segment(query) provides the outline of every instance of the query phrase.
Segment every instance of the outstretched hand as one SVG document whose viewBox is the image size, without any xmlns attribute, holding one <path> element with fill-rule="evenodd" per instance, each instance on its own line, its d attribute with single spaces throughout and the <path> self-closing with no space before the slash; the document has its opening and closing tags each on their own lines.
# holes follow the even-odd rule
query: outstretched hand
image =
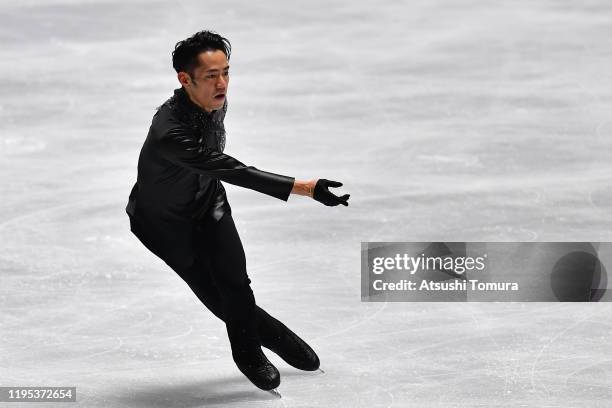
<svg viewBox="0 0 612 408">
<path fill-rule="evenodd" d="M 348 200 L 351 194 L 346 194 L 342 196 L 337 196 L 329 191 L 329 187 L 341 187 L 343 184 L 340 182 L 324 179 L 320 179 L 316 182 L 312 198 L 322 203 L 327 206 L 336 206 L 341 204 L 348 207 Z"/>
</svg>

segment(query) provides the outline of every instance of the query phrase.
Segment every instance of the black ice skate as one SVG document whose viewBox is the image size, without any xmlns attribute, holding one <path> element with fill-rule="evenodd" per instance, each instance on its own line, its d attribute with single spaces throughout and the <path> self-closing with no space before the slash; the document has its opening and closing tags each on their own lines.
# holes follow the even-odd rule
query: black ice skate
<svg viewBox="0 0 612 408">
<path fill-rule="evenodd" d="M 320 363 L 318 356 L 310 346 L 282 323 L 259 308 L 260 325 L 259 332 L 262 346 L 267 348 L 277 354 L 286 362 L 292 366 L 301 370 L 308 371 L 315 371 L 319 369 Z"/>
<path fill-rule="evenodd" d="M 232 330 L 228 328 L 228 332 L 232 349 L 232 356 L 238 368 L 254 385 L 263 390 L 269 391 L 277 388 L 280 384 L 280 374 L 276 368 L 267 358 L 262 351 L 257 339 L 249 334 L 248 329 Z"/>
<path fill-rule="evenodd" d="M 259 347 L 256 351 L 248 351 L 232 353 L 234 361 L 239 369 L 254 385 L 263 390 L 269 391 L 277 388 L 280 384 L 280 374 L 276 368 L 266 357 Z"/>
</svg>

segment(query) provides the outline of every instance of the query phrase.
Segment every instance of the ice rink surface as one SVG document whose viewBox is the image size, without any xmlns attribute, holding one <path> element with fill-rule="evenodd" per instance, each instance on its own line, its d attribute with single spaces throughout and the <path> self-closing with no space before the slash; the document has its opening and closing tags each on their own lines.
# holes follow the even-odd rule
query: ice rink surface
<svg viewBox="0 0 612 408">
<path fill-rule="evenodd" d="M 89 407 L 608 407 L 612 406 L 612 306 L 607 303 L 364 303 L 360 302 L 360 242 L 366 241 L 612 241 L 612 25 L 612 4 L 607 1 L 400 1 L 219 2 L 4 0 L 0 4 L 0 262 L 0 386 L 77 386 L 77 402 L 44 406 Z M 351 206 L 330 208 L 296 195 L 286 202 L 226 184 L 236 223 L 244 243 L 256 301 L 312 344 L 319 354 L 325 374 L 299 372 L 267 352 L 282 374 L 281 400 L 253 387 L 233 364 L 223 324 L 204 308 L 181 279 L 132 236 L 124 209 L 135 177 L 138 154 L 155 109 L 178 86 L 169 56 L 174 43 L 205 27 L 226 35 L 233 44 L 226 153 L 261 169 L 305 179 L 320 177 L 343 181 Z M 0 403 L 14 408 L 33 404 Z"/>
</svg>

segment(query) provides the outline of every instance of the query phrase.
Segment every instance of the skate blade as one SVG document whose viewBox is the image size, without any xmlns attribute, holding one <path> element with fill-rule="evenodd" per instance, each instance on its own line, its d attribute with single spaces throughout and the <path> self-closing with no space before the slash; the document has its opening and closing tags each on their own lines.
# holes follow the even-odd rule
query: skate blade
<svg viewBox="0 0 612 408">
<path fill-rule="evenodd" d="M 282 398 L 281 394 L 280 393 L 277 389 L 272 389 L 274 390 L 269 390 L 267 391 L 278 398 Z"/>
<path fill-rule="evenodd" d="M 317 370 L 319 371 L 324 374 L 325 374 L 325 371 L 320 368 Z"/>
</svg>

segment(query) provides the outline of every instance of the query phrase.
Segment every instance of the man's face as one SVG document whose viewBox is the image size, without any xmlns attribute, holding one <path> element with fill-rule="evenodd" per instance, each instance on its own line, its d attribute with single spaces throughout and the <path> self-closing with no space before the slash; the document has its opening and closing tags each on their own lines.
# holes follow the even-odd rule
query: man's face
<svg viewBox="0 0 612 408">
<path fill-rule="evenodd" d="M 198 57 L 199 64 L 191 76 L 184 72 L 180 72 L 178 75 L 179 80 L 190 97 L 192 101 L 208 112 L 222 108 L 224 104 L 227 92 L 229 80 L 229 66 L 228 61 L 224 53 L 220 50 L 211 50 L 199 54 Z"/>
</svg>

